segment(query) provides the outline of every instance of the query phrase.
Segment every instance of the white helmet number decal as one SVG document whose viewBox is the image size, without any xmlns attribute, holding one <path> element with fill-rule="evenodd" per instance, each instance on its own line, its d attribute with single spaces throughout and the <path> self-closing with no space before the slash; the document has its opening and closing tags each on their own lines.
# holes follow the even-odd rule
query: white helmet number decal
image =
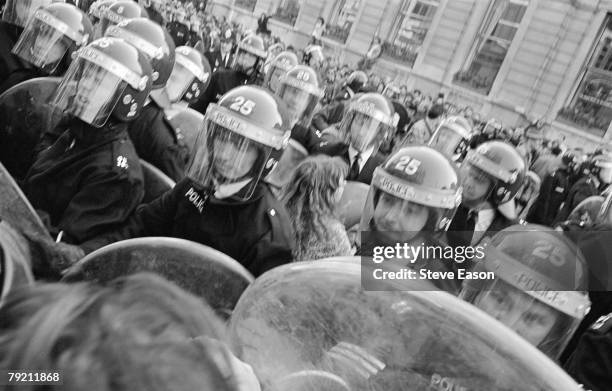
<svg viewBox="0 0 612 391">
<path fill-rule="evenodd" d="M 230 109 L 239 112 L 244 115 L 250 115 L 255 107 L 256 106 L 255 102 L 252 101 L 247 99 L 242 96 L 238 96 L 230 106 Z"/>
<path fill-rule="evenodd" d="M 399 160 L 395 167 L 396 170 L 404 171 L 408 175 L 414 175 L 418 169 L 421 163 L 421 161 L 414 159 L 409 156 L 402 156 Z"/>
</svg>

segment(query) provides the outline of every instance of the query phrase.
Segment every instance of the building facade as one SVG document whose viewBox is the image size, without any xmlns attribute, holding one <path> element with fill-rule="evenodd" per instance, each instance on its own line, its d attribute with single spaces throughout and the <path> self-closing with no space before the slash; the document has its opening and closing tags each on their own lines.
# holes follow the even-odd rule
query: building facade
<svg viewBox="0 0 612 391">
<path fill-rule="evenodd" d="M 612 142 L 612 0 L 215 0 L 208 6 L 214 14 L 228 17 L 254 29 L 257 17 L 263 12 L 272 15 L 269 24 L 270 30 L 289 44 L 302 48 L 308 43 L 317 18 L 324 18 L 327 25 L 323 40 L 327 54 L 337 56 L 342 62 L 354 64 L 366 53 L 376 36 L 383 44 L 383 54 L 374 67 L 378 74 L 389 76 L 394 80 L 435 96 L 439 92 L 444 92 L 448 100 L 460 106 L 470 106 L 484 117 L 497 119 L 509 126 L 522 126 L 535 119 L 544 119 L 548 136 L 565 139 L 567 144 L 587 149 Z"/>
</svg>

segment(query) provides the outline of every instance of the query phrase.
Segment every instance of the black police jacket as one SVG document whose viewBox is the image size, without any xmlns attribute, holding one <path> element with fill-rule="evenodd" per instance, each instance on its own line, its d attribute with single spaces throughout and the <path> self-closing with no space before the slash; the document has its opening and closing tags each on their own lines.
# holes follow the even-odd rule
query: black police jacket
<svg viewBox="0 0 612 391">
<path fill-rule="evenodd" d="M 297 124 L 291 129 L 291 138 L 298 142 L 310 153 L 314 152 L 323 140 L 324 141 L 321 137 L 321 133 L 313 128 L 307 128 L 301 125 Z"/>
<path fill-rule="evenodd" d="M 559 169 L 552 173 L 547 175 L 543 180 L 538 197 L 532 206 L 527 217 L 527 221 L 534 224 L 551 225 L 553 222 L 562 204 L 565 200 L 569 191 L 569 175 L 566 169 Z"/>
<path fill-rule="evenodd" d="M 167 119 L 163 110 L 152 100 L 148 105 L 144 107 L 140 116 L 129 125 L 128 133 L 139 157 L 155 166 L 175 181 L 178 182 L 185 176 L 185 168 L 189 158 L 189 151 L 186 145 L 182 141 L 178 140 L 176 132 Z"/>
<path fill-rule="evenodd" d="M 167 28 L 168 31 L 171 36 L 172 37 L 176 47 L 182 46 L 186 45 L 189 39 L 189 30 L 186 25 L 180 22 L 176 21 L 174 22 L 168 23 Z"/>
<path fill-rule="evenodd" d="M 593 176 L 589 176 L 578 180 L 569 190 L 567 197 L 563 206 L 559 211 L 555 219 L 555 222 L 561 222 L 566 220 L 574 209 L 584 200 L 589 197 L 599 194 L 598 187 Z"/>
<path fill-rule="evenodd" d="M 220 69 L 212 74 L 210 82 L 207 88 L 200 97 L 199 100 L 191 105 L 193 109 L 205 115 L 208 104 L 218 102 L 219 98 L 232 89 L 245 84 L 249 81 L 249 77 L 247 74 L 233 70 L 222 70 Z"/>
<path fill-rule="evenodd" d="M 151 203 L 141 206 L 123 229 L 108 234 L 104 240 L 95 240 L 82 246 L 87 252 L 114 241 L 135 237 L 152 236 L 164 236 L 180 238 L 198 242 L 216 249 L 234 258 L 254 275 L 258 276 L 272 268 L 291 261 L 293 246 L 290 221 L 283 205 L 275 198 L 266 184 L 260 183 L 256 188 L 254 195 L 248 201 L 226 201 L 209 198 L 199 185 L 186 177 L 172 189 Z"/>
<path fill-rule="evenodd" d="M 11 52 L 19 37 L 23 30 L 22 27 L 14 25 L 4 22 L 0 22 L 0 94 L 4 92 L 13 86 L 23 81 L 37 77 L 46 76 L 35 67 L 12 54 Z"/>
<path fill-rule="evenodd" d="M 102 128 L 95 128 L 77 119 L 68 122 L 62 135 L 50 146 L 39 153 L 24 182 L 23 187 L 24 192 L 34 207 L 43 211 L 48 215 L 52 235 L 64 230 L 63 241 L 72 244 L 79 244 L 92 239 L 106 231 L 116 229 L 124 224 L 144 197 L 143 174 L 137 155 L 127 133 L 127 124 L 109 124 Z"/>
</svg>

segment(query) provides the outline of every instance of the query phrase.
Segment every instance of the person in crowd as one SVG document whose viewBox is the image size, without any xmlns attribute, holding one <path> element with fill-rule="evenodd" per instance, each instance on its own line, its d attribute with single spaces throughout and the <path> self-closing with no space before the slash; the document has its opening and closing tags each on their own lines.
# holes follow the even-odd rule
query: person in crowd
<svg viewBox="0 0 612 391">
<path fill-rule="evenodd" d="M 517 149 L 525 159 L 526 163 L 529 168 L 535 163 L 541 154 L 542 146 L 542 141 L 544 137 L 543 132 L 541 128 L 532 126 L 528 126 L 524 133 L 524 138 L 523 142 L 517 148 Z"/>
<path fill-rule="evenodd" d="M 588 174 L 580 179 L 571 187 L 565 200 L 555 219 L 555 223 L 565 221 L 571 212 L 585 199 L 591 196 L 601 194 L 612 182 L 612 154 L 603 153 L 592 157 L 592 168 Z"/>
<path fill-rule="evenodd" d="M 166 87 L 175 64 L 175 48 L 173 40 L 166 30 L 154 22 L 144 18 L 135 18 L 108 29 L 105 36 L 120 38 L 138 48 L 150 61 L 155 76 L 153 81 L 150 96 L 138 119 L 130 124 L 128 131 L 133 144 L 139 157 L 158 168 L 174 181 L 179 181 L 184 177 L 185 167 L 189 159 L 187 147 L 179 140 L 176 132 L 165 116 L 164 109 L 169 108 L 170 102 L 167 92 Z"/>
<path fill-rule="evenodd" d="M 190 33 L 190 29 L 188 25 L 186 12 L 182 8 L 173 16 L 173 21 L 167 24 L 167 28 L 174 42 L 175 46 L 185 46 L 189 39 Z"/>
<path fill-rule="evenodd" d="M 16 56 L 28 65 L 21 68 L 12 69 L 10 73 L 0 85 L 0 94 L 18 83 L 37 77 L 50 76 L 61 76 L 67 69 L 72 59 L 72 54 L 81 47 L 88 44 L 93 39 L 93 27 L 87 15 L 74 5 L 63 3 L 54 3 L 36 10 L 28 22 L 12 50 L 12 54 Z"/>
<path fill-rule="evenodd" d="M 239 86 L 247 84 L 259 84 L 260 73 L 259 69 L 266 57 L 266 53 L 263 41 L 259 36 L 251 35 L 244 38 L 239 44 L 234 53 L 230 69 L 226 70 L 220 68 L 213 72 L 210 83 L 207 88 L 198 101 L 190 106 L 200 113 L 205 114 L 208 107 L 211 103 L 217 102 L 219 98 L 232 89 Z"/>
<path fill-rule="evenodd" d="M 268 21 L 270 17 L 265 14 L 267 13 L 262 13 L 258 19 L 257 22 L 258 26 L 256 32 L 256 34 L 260 35 L 269 36 L 271 33 L 268 27 Z"/>
<path fill-rule="evenodd" d="M 0 24 L 0 93 L 5 91 L 11 86 L 21 81 L 21 76 L 18 82 L 11 81 L 13 73 L 22 73 L 26 71 L 35 72 L 35 67 L 20 58 L 12 52 L 15 45 L 19 39 L 28 21 L 38 8 L 40 6 L 47 6 L 51 4 L 52 0 L 39 1 L 31 0 L 8 0 L 4 7 Z"/>
<path fill-rule="evenodd" d="M 460 297 L 486 312 L 513 330 L 552 359 L 558 359 L 590 307 L 590 301 L 586 292 L 588 274 L 586 261 L 574 243 L 562 234 L 544 226 L 532 225 L 515 225 L 501 231 L 494 235 L 484 250 L 484 257 L 477 262 L 474 271 L 478 272 L 495 270 L 495 278 L 487 280 L 464 280 Z M 515 278 L 518 272 L 522 278 Z M 506 267 L 499 267 L 501 262 Z"/>
<path fill-rule="evenodd" d="M 549 226 L 553 224 L 561 206 L 568 196 L 570 188 L 569 183 L 570 167 L 574 159 L 573 154 L 567 153 L 561 158 L 561 166 L 553 172 L 545 176 L 542 182 L 538 197 L 532 206 L 526 219 L 531 223 Z"/>
<path fill-rule="evenodd" d="M 294 261 L 302 261 L 313 260 L 336 256 L 352 255 L 353 251 L 343 224 L 339 219 L 336 213 L 336 208 L 341 198 L 346 181 L 348 166 L 340 158 L 318 155 L 306 159 L 297 166 L 285 188 L 281 199 L 285 204 L 291 218 L 295 238 Z"/>
<path fill-rule="evenodd" d="M 322 136 L 322 141 L 314 148 L 312 153 L 322 153 L 332 156 L 339 156 L 343 158 L 350 168 L 347 178 L 349 180 L 370 184 L 374 170 L 378 166 L 384 161 L 384 156 L 378 152 L 381 143 L 395 131 L 399 118 L 395 114 L 394 106 L 382 95 L 375 93 L 366 93 L 352 101 L 337 131 L 335 129 L 324 132 Z"/>
<path fill-rule="evenodd" d="M 60 242 L 79 245 L 95 238 L 105 231 L 114 229 L 125 223 L 144 196 L 143 175 L 136 152 L 128 134 L 128 123 L 138 117 L 151 88 L 152 68 L 148 59 L 136 49 L 121 39 L 113 38 L 103 38 L 93 42 L 81 51 L 70 66 L 52 99 L 52 104 L 66 115 L 66 119 L 50 132 L 53 138 L 43 138 L 37 149 L 41 151 L 24 179 L 23 190 L 32 205 L 42 213 L 53 236 Z M 57 265 L 60 270 L 70 265 Z M 123 67 L 120 73 L 117 63 Z M 106 62 L 98 61 L 106 57 Z"/>
<path fill-rule="evenodd" d="M 218 103 L 211 105 L 196 139 L 192 159 L 186 173 L 186 177 L 173 188 L 152 202 L 140 207 L 122 227 L 106 233 L 101 237 L 83 244 L 86 253 L 109 243 L 128 238 L 148 236 L 163 236 L 176 237 L 194 241 L 210 246 L 234 258 L 253 274 L 257 276 L 274 267 L 291 261 L 293 244 L 289 218 L 283 204 L 275 198 L 268 185 L 262 181 L 277 163 L 289 139 L 291 126 L 284 104 L 265 89 L 254 86 L 242 86 L 229 91 Z"/>
<path fill-rule="evenodd" d="M 324 18 L 319 16 L 317 19 L 311 35 L 310 45 L 321 45 L 322 42 L 321 39 L 325 31 L 325 20 Z"/>
<path fill-rule="evenodd" d="M 415 122 L 404 139 L 397 148 L 402 148 L 409 145 L 423 145 L 427 143 L 437 128 L 441 119 L 444 109 L 442 105 L 433 105 L 427 113 L 427 118 L 422 119 Z"/>
<path fill-rule="evenodd" d="M 90 283 L 64 284 L 40 284 L 13 291 L 0 311 L 0 367 L 5 368 L 31 368 L 51 374 L 58 373 L 58 378 L 44 381 L 46 390 L 77 391 L 86 389 L 94 391 L 209 390 L 234 391 L 258 391 L 260 387 L 251 367 L 233 356 L 225 339 L 223 326 L 210 307 L 173 284 L 153 274 L 140 273 L 117 279 L 101 287 Z M 18 388 L 30 391 L 40 389 L 40 385 L 24 384 Z"/>
<path fill-rule="evenodd" d="M 460 171 L 463 187 L 462 202 L 450 225 L 448 237 L 450 244 L 467 246 L 479 244 L 485 237 L 516 223 L 513 219 L 509 219 L 499 210 L 499 206 L 508 202 L 514 197 L 522 185 L 526 172 L 525 162 L 516 149 L 509 144 L 501 141 L 490 141 L 482 144 L 475 149 L 468 151 Z"/>
</svg>

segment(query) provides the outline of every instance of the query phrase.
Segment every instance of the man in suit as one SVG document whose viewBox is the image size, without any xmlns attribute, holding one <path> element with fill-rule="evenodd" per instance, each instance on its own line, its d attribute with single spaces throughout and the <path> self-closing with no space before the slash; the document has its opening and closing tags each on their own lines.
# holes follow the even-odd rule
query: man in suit
<svg viewBox="0 0 612 391">
<path fill-rule="evenodd" d="M 517 150 L 510 143 L 499 141 L 487 141 L 478 146 L 475 150 L 469 151 L 461 168 L 461 173 L 463 189 L 463 199 L 450 226 L 448 237 L 449 244 L 456 246 L 466 246 L 479 244 L 485 237 L 491 236 L 499 231 L 517 222 L 504 216 L 500 211 L 498 207 L 513 198 L 521 186 L 526 174 L 526 166 L 524 160 Z"/>
<path fill-rule="evenodd" d="M 371 184 L 374 169 L 383 163 L 385 157 L 378 152 L 380 144 L 396 129 L 398 119 L 393 106 L 385 97 L 377 93 L 365 93 L 351 103 L 336 133 L 337 139 L 322 137 L 322 141 L 315 147 L 312 153 L 323 153 L 328 155 L 341 157 L 346 161 L 350 168 L 347 179 L 367 184 Z"/>
</svg>

